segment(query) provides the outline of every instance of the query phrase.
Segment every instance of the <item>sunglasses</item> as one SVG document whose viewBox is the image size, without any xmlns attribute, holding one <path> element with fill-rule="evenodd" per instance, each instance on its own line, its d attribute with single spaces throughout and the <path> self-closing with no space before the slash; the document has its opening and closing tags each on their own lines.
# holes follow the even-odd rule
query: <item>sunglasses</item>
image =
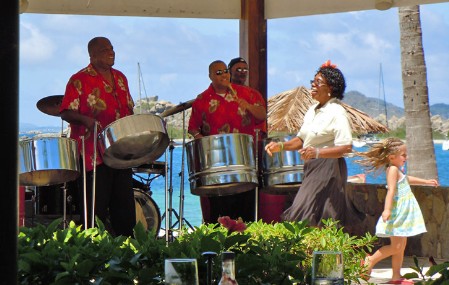
<svg viewBox="0 0 449 285">
<path fill-rule="evenodd" d="M 237 73 L 238 72 L 242 72 L 244 73 L 248 72 L 248 69 L 246 68 L 236 68 Z"/>
<path fill-rule="evenodd" d="M 310 80 L 311 85 L 316 85 L 318 87 L 324 86 L 327 84 L 325 83 L 324 82 L 320 80 L 318 80 L 314 81 L 316 80 Z"/>
<path fill-rule="evenodd" d="M 217 75 L 221 75 L 225 73 L 229 73 L 229 69 L 225 69 L 223 70 L 219 70 L 215 71 L 216 76 Z"/>
</svg>

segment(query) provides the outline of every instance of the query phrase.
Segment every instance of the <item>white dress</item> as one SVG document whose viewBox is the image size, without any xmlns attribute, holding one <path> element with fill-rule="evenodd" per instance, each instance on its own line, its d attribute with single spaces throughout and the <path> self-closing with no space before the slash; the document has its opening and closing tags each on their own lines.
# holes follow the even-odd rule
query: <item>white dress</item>
<svg viewBox="0 0 449 285">
<path fill-rule="evenodd" d="M 396 191 L 394 195 L 393 206 L 391 216 L 389 220 L 384 223 L 381 216 L 379 219 L 376 226 L 376 235 L 379 237 L 402 236 L 408 237 L 427 232 L 423 216 L 421 210 L 408 182 L 406 175 L 403 175 L 401 179 L 398 182 Z"/>
</svg>

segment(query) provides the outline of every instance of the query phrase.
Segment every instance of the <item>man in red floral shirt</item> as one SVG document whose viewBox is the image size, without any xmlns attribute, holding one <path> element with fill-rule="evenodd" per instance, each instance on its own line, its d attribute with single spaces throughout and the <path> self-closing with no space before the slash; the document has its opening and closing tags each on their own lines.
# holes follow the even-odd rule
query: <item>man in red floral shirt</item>
<svg viewBox="0 0 449 285">
<path fill-rule="evenodd" d="M 238 58 L 234 58 L 229 62 L 228 67 L 230 75 L 230 82 L 239 85 L 249 86 L 247 84 L 247 78 L 249 70 L 248 64 L 245 59 L 241 57 L 236 57 Z M 266 120 L 258 121 L 256 125 L 256 129 L 259 129 L 259 141 L 261 141 L 267 137 L 267 127 Z M 259 96 L 263 97 L 257 89 L 251 89 L 255 92 L 259 93 Z"/>
<path fill-rule="evenodd" d="M 132 186 L 132 169 L 114 169 L 103 163 L 102 156 L 104 149 L 94 142 L 95 126 L 98 134 L 106 127 L 118 119 L 133 114 L 134 103 L 129 91 L 127 79 L 123 73 L 113 68 L 115 60 L 115 52 L 109 39 L 102 37 L 96 37 L 88 42 L 88 51 L 90 58 L 90 64 L 72 76 L 69 81 L 60 108 L 61 118 L 70 124 L 70 137 L 77 141 L 80 155 L 83 155 L 83 144 L 82 137 L 84 137 L 84 157 L 79 161 L 84 161 L 86 175 L 87 221 L 87 226 L 91 226 L 93 181 L 95 181 L 95 214 L 105 225 L 107 230 L 114 235 L 132 236 L 136 220 L 134 194 Z M 83 177 L 78 182 L 79 197 L 84 197 Z M 80 199 L 80 209 L 84 209 L 84 199 Z M 84 210 L 81 216 L 84 223 Z"/>
<path fill-rule="evenodd" d="M 225 63 L 220 60 L 212 62 L 209 66 L 209 76 L 211 83 L 207 89 L 197 96 L 192 105 L 192 110 L 187 131 L 196 139 L 211 135 L 233 133 L 247 134 L 252 135 L 255 142 L 255 128 L 257 123 L 266 119 L 266 110 L 263 97 L 258 93 L 252 92 L 250 88 L 243 86 L 230 83 L 230 74 Z M 255 192 L 252 190 L 241 193 L 224 196 L 209 197 L 201 196 L 201 206 L 203 214 L 203 221 L 206 223 L 216 223 L 219 216 L 229 216 L 233 219 L 241 218 L 245 221 L 254 221 L 255 215 L 255 211 L 254 198 Z"/>
</svg>

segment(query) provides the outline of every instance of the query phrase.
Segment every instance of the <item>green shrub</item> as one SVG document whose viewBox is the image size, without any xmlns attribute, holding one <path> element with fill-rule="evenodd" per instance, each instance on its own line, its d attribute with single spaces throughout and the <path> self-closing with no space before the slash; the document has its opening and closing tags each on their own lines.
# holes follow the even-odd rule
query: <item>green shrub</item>
<svg viewBox="0 0 449 285">
<path fill-rule="evenodd" d="M 347 283 L 360 283 L 358 278 L 364 271 L 359 262 L 365 257 L 365 251 L 371 249 L 375 238 L 368 234 L 363 237 L 350 236 L 337 227 L 335 222 L 328 220 L 322 228 L 309 227 L 303 222 L 288 222 L 268 224 L 261 221 L 250 223 L 243 232 L 233 232 L 218 224 L 201 225 L 193 230 L 183 229 L 173 241 L 168 243 L 163 239 L 155 238 L 155 232 L 147 232 L 140 223 L 134 228 L 134 238 L 113 237 L 106 231 L 101 221 L 97 220 L 97 227 L 85 230 L 71 222 L 66 229 L 60 229 L 61 219 L 53 221 L 47 228 L 41 225 L 31 228 L 21 227 L 18 239 L 19 256 L 18 273 L 19 284 L 163 284 L 164 260 L 170 257 L 189 257 L 198 259 L 200 284 L 206 284 L 206 261 L 202 253 L 210 250 L 219 254 L 224 251 L 232 251 L 236 253 L 236 277 L 240 284 L 309 284 L 311 272 L 311 258 L 313 250 L 339 250 L 343 252 L 345 265 L 345 278 Z M 213 263 L 213 279 L 218 280 L 221 274 L 221 258 L 216 256 Z"/>
</svg>

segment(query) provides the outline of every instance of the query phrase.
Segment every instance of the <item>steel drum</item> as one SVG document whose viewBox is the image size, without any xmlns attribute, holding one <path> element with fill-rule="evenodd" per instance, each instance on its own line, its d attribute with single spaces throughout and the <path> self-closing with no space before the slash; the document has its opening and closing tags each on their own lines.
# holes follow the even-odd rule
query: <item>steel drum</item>
<svg viewBox="0 0 449 285">
<path fill-rule="evenodd" d="M 200 196 L 222 196 L 240 193 L 254 189 L 258 184 L 258 179 L 255 164 L 253 137 L 245 134 L 221 134 L 200 138 L 186 143 L 186 150 L 191 193 Z"/>
<path fill-rule="evenodd" d="M 273 156 L 268 155 L 265 150 L 265 146 L 272 141 L 278 142 L 282 141 L 284 142 L 288 141 L 294 137 L 294 135 L 288 135 L 286 136 L 277 136 L 264 139 L 263 144 L 263 168 L 262 172 L 263 180 L 263 186 L 261 191 L 271 194 L 284 194 L 297 191 L 301 184 L 303 175 L 303 162 L 298 151 L 285 151 L 273 153 Z"/>
<path fill-rule="evenodd" d="M 42 136 L 31 139 L 26 139 L 19 142 L 19 155 L 20 159 L 19 166 L 19 180 L 21 185 L 28 186 L 46 186 L 63 183 L 74 180 L 80 175 L 78 147 L 75 140 L 69 138 L 59 137 Z"/>
<path fill-rule="evenodd" d="M 99 140 L 104 148 L 103 161 L 112 168 L 121 169 L 136 167 L 156 160 L 164 153 L 169 143 L 165 122 L 159 116 L 150 114 L 137 114 L 122 118 L 108 125 L 99 136 Z"/>
</svg>

